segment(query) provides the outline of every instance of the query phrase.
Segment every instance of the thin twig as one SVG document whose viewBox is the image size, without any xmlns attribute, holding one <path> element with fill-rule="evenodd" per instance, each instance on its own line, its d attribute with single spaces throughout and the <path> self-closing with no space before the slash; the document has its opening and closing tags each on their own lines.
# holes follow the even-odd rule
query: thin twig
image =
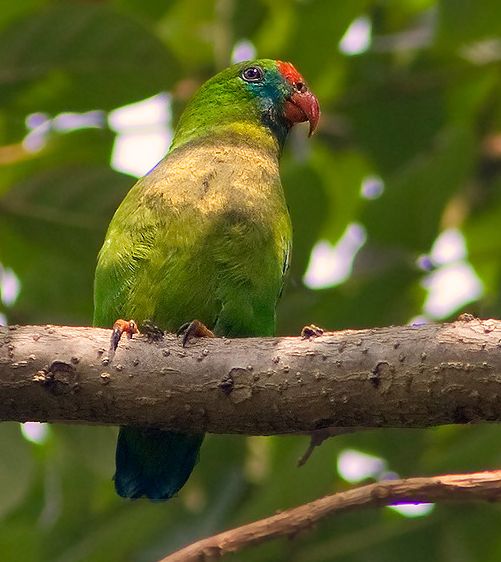
<svg viewBox="0 0 501 562">
<path fill-rule="evenodd" d="M 359 487 L 322 498 L 264 519 L 232 529 L 194 543 L 164 558 L 159 562 L 204 562 L 219 558 L 228 553 L 237 552 L 249 547 L 282 537 L 294 538 L 298 533 L 311 529 L 317 523 L 328 516 L 350 510 L 408 503 L 463 501 L 501 501 L 501 470 L 475 473 L 435 476 L 383 481 Z"/>
<path fill-rule="evenodd" d="M 310 439 L 309 445 L 303 454 L 298 460 L 297 465 L 299 467 L 304 466 L 316 448 L 323 444 L 324 441 L 330 438 L 348 434 L 351 433 L 367 430 L 369 428 L 343 427 L 328 427 L 326 428 L 320 429 L 309 433 Z"/>
</svg>

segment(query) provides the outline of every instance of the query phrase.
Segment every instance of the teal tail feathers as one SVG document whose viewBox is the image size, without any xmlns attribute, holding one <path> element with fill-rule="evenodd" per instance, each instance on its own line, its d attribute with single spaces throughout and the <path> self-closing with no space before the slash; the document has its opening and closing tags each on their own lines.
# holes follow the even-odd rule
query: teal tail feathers
<svg viewBox="0 0 501 562">
<path fill-rule="evenodd" d="M 199 451 L 204 435 L 202 434 L 190 435 L 149 428 L 121 427 L 117 443 L 116 456 L 116 472 L 114 477 L 116 490 L 119 495 L 126 498 L 139 498 L 144 496 L 152 500 L 166 500 L 175 495 L 182 487 L 190 475 L 198 459 Z"/>
</svg>

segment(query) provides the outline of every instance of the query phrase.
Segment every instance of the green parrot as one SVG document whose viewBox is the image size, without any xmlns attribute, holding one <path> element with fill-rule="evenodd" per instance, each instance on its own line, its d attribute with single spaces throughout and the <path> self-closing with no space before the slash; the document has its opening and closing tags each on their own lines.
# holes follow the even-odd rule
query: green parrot
<svg viewBox="0 0 501 562">
<path fill-rule="evenodd" d="M 263 59 L 237 64 L 225 69 L 202 85 L 182 114 L 169 152 L 152 170 L 132 187 L 113 217 L 100 252 L 95 276 L 94 325 L 102 327 L 116 326 L 117 344 L 122 331 L 136 332 L 135 324 L 116 319 L 134 319 L 138 325 L 147 319 L 164 331 L 176 331 L 184 325 L 184 344 L 190 337 L 205 336 L 245 337 L 274 335 L 276 308 L 289 264 L 292 230 L 279 174 L 279 159 L 287 134 L 294 123 L 309 121 L 311 135 L 320 119 L 318 102 L 292 63 Z M 186 434 L 150 428 L 121 427 L 117 443 L 115 483 L 116 492 L 123 498 L 169 499 L 185 484 L 197 460 L 204 434 Z"/>
</svg>

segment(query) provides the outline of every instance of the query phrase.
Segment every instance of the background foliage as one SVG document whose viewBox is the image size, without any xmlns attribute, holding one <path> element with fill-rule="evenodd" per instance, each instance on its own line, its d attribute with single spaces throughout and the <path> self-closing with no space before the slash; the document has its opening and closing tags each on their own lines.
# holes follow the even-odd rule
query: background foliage
<svg viewBox="0 0 501 562">
<path fill-rule="evenodd" d="M 168 91 L 175 122 L 193 88 L 230 62 L 234 47 L 245 39 L 255 47 L 257 55 L 294 61 L 319 97 L 324 114 L 320 130 L 310 143 L 302 129 L 295 132 L 283 157 L 283 175 L 296 233 L 291 280 L 280 307 L 280 333 L 295 333 L 309 321 L 332 329 L 393 324 L 456 314 L 453 306 L 439 312 L 426 304 L 438 275 L 455 266 L 468 270 L 482 289 L 465 294 L 455 306 L 483 316 L 501 317 L 501 132 L 501 16 L 497 0 L 266 0 L 239 2 L 235 0 L 110 0 L 103 2 L 19 0 L 2 4 L 0 12 L 0 248 L 1 312 L 9 322 L 91 324 L 94 261 L 111 214 L 135 179 L 111 168 L 110 161 L 117 134 L 107 120 L 110 110 Z M 501 459 L 500 430 L 496 427 L 448 427 L 424 431 L 382 430 L 335 438 L 319 449 L 301 470 L 295 464 L 307 443 L 303 437 L 257 438 L 210 436 L 203 448 L 201 462 L 179 498 L 166 504 L 121 501 L 112 490 L 115 429 L 54 426 L 36 443 L 26 440 L 17 424 L 0 425 L 0 559 L 10 562 L 151 561 L 194 539 L 349 486 L 338 459 L 348 448 L 380 457 L 374 477 L 388 471 L 405 476 L 499 467 Z M 233 557 L 242 561 L 465 561 L 498 561 L 501 556 L 501 508 L 487 505 L 459 507 L 436 506 L 430 513 L 411 519 L 389 509 L 342 516 L 293 541 L 273 543 Z M 322 239 L 326 263 L 342 260 L 347 273 L 314 289 L 303 282 L 312 251 Z M 449 259 L 434 258 L 433 245 L 443 231 L 464 237 L 467 252 Z M 358 253 L 342 245 L 348 224 L 365 243 Z M 455 291 L 465 279 L 458 274 L 441 278 L 442 295 Z"/>
</svg>

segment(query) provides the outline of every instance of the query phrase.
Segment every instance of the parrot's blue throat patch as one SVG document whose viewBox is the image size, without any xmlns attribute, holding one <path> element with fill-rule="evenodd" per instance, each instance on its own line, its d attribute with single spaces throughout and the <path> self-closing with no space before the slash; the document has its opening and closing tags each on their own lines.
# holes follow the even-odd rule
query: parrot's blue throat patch
<svg viewBox="0 0 501 562">
<path fill-rule="evenodd" d="M 258 102 L 261 112 L 261 121 L 265 126 L 269 128 L 277 140 L 281 150 L 291 127 L 291 123 L 286 120 L 283 114 L 284 103 L 291 93 L 284 83 L 283 79 L 279 73 L 268 72 L 264 81 L 259 83 L 244 83 L 248 90 Z"/>
</svg>

